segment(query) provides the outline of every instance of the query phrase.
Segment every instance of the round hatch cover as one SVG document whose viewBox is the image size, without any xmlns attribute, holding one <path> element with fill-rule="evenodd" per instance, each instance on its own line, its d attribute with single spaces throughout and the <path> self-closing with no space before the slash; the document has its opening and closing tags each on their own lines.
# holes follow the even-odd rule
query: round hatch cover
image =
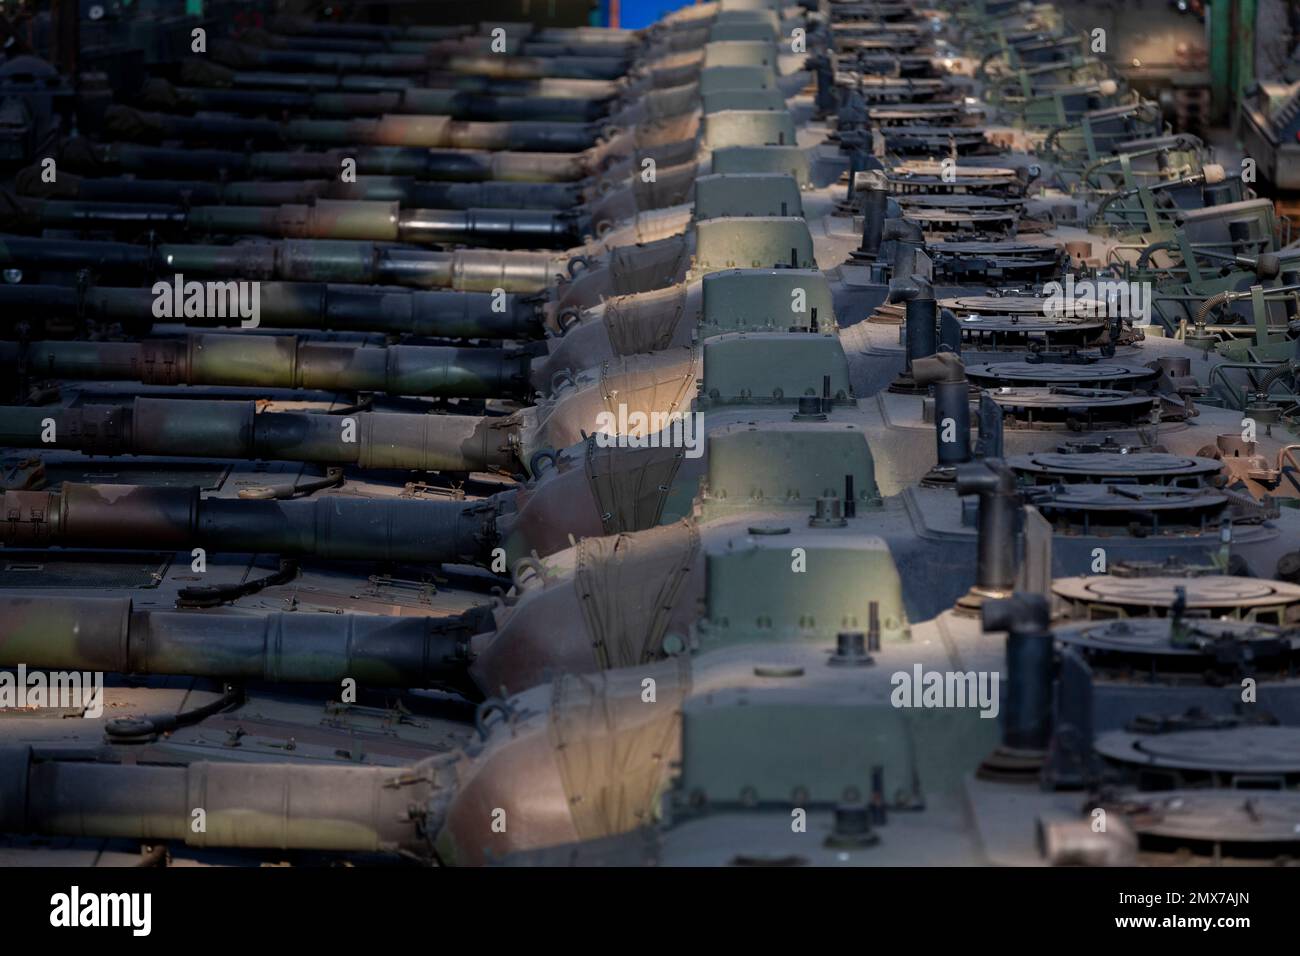
<svg viewBox="0 0 1300 956">
<path fill-rule="evenodd" d="M 951 138 L 963 141 L 973 138 L 983 141 L 984 137 L 983 130 L 975 127 L 952 128 L 936 126 L 928 126 L 918 124 L 896 127 L 886 127 L 880 131 L 890 139 L 896 136 L 901 138 L 932 139 L 940 141 L 945 141 Z"/>
<path fill-rule="evenodd" d="M 1114 761 L 1144 766 L 1210 773 L 1245 774 L 1300 774 L 1300 728 L 1279 726 L 1245 726 L 1208 730 L 1189 730 L 1163 734 L 1136 734 L 1123 731 L 1112 731 L 1098 735 L 1095 745 L 1096 752 Z"/>
<path fill-rule="evenodd" d="M 1004 385 L 1048 386 L 1055 385 L 1075 385 L 1108 388 L 1131 388 L 1156 378 L 1160 373 L 1141 364 L 1111 362 L 1087 364 L 1067 364 L 1020 362 L 967 365 L 966 373 L 969 380 L 983 386 Z"/>
<path fill-rule="evenodd" d="M 973 208 L 958 204 L 953 204 L 948 207 L 937 209 L 920 208 L 913 206 L 903 209 L 904 218 L 910 221 L 929 223 L 984 223 L 989 224 L 1014 222 L 1017 214 L 1015 210 L 996 211 L 977 211 Z"/>
<path fill-rule="evenodd" d="M 1046 479 L 1079 482 L 1122 479 L 1138 482 L 1153 481 L 1172 484 L 1191 479 L 1206 479 L 1221 472 L 1221 464 L 1213 459 L 1162 453 L 1148 453 L 1126 454 L 1115 452 L 1065 453 L 1044 451 L 1008 457 L 1008 464 L 1019 473 L 1040 480 Z"/>
<path fill-rule="evenodd" d="M 1112 424 L 1133 422 L 1149 414 L 1155 401 L 1152 397 L 1114 390 L 1058 387 L 1014 387 L 998 387 L 986 393 L 1012 417 L 1009 425 L 1038 426 L 1068 424 L 1074 427 L 1108 426 Z"/>
<path fill-rule="evenodd" d="M 1053 584 L 1053 592 L 1066 601 L 1089 606 L 1095 611 L 1105 609 L 1111 612 L 1109 616 L 1137 615 L 1146 616 L 1163 616 L 1174 604 L 1179 588 L 1185 593 L 1185 605 L 1188 612 L 1204 611 L 1219 617 L 1240 617 L 1265 623 L 1281 623 L 1293 619 L 1294 612 L 1300 610 L 1300 586 L 1279 581 L 1225 575 L 1125 577 L 1099 575 L 1059 578 Z M 1093 619 L 1103 615 L 1092 613 Z"/>
<path fill-rule="evenodd" d="M 971 174 L 969 170 L 957 169 L 953 172 L 936 171 L 931 173 L 913 172 L 887 174 L 887 181 L 895 195 L 905 195 L 921 192 L 939 191 L 950 193 L 955 190 L 962 189 L 983 192 L 1015 186 L 1018 182 L 1014 176 L 998 177 Z M 1040 251 L 1051 252 L 1049 248 L 1039 247 Z"/>
<path fill-rule="evenodd" d="M 1057 254 L 1054 249 L 1027 243 L 1008 241 L 947 240 L 927 245 L 927 253 L 932 255 L 985 256 L 1042 258 L 1054 261 Z"/>
<path fill-rule="evenodd" d="M 969 315 L 972 311 L 989 315 L 1032 315 L 1051 316 L 1064 311 L 1058 300 L 1032 295 L 959 295 L 953 298 L 939 300 L 940 307 L 949 308 L 960 315 Z M 1105 315 L 1105 300 L 1079 297 L 1074 300 L 1075 305 L 1072 317 L 1093 317 Z"/>
<path fill-rule="evenodd" d="M 1013 210 L 1023 205 L 1023 200 L 983 195 L 973 194 L 944 195 L 916 194 L 896 196 L 897 203 L 906 208 L 922 207 L 936 210 L 953 209 L 1000 210 Z"/>
<path fill-rule="evenodd" d="M 1012 167 L 1001 167 L 962 165 L 951 166 L 939 161 L 913 160 L 900 163 L 887 175 L 892 179 L 905 180 L 912 176 L 940 176 L 949 168 L 958 176 L 990 180 L 995 179 L 1016 178 L 1016 172 Z"/>
<path fill-rule="evenodd" d="M 1213 489 L 1143 484 L 1126 485 L 1107 483 L 1082 483 L 1058 486 L 1043 496 L 1034 499 L 1034 504 L 1041 510 L 1052 510 L 1106 513 L 1197 511 L 1222 508 L 1227 502 L 1226 496 Z"/>
<path fill-rule="evenodd" d="M 962 105 L 947 103 L 910 103 L 906 104 L 874 107 L 868 107 L 867 114 L 871 119 L 884 122 L 893 122 L 903 120 L 956 120 L 966 112 Z"/>
<path fill-rule="evenodd" d="M 1150 618 L 1131 618 L 1066 625 L 1054 630 L 1054 636 L 1059 642 L 1080 649 L 1091 659 L 1099 658 L 1112 663 L 1158 661 L 1167 666 L 1181 666 L 1179 661 L 1201 661 L 1207 658 L 1228 662 L 1251 659 L 1289 657 L 1300 647 L 1300 637 L 1291 630 L 1234 620 Z"/>
<path fill-rule="evenodd" d="M 957 318 L 965 347 L 977 352 L 988 349 L 995 351 L 1023 350 L 1032 348 L 1077 347 L 1102 342 L 1107 326 L 1100 320 L 1080 320 L 1034 315 L 970 315 Z M 1004 268 L 1014 268 L 1024 263 L 1037 267 L 1035 261 L 1016 258 L 1008 260 L 995 260 Z M 937 263 L 942 266 L 942 257 Z"/>
<path fill-rule="evenodd" d="M 1230 790 L 1176 790 L 1167 793 L 1147 794 L 1119 808 L 1130 828 L 1139 836 L 1219 843 L 1288 843 L 1300 840 L 1300 794 L 1285 792 Z"/>
</svg>

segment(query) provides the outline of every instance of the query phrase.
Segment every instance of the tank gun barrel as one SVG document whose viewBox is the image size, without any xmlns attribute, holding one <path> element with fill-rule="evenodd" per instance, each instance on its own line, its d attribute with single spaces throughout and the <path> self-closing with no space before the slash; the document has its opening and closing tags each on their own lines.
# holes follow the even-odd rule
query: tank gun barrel
<svg viewBox="0 0 1300 956">
<path fill-rule="evenodd" d="M 259 291 L 260 325 L 271 328 L 378 332 L 448 338 L 522 339 L 542 334 L 537 302 L 525 296 L 469 292 L 391 290 L 319 283 L 262 282 Z M 160 320 L 153 309 L 158 296 L 150 289 L 113 287 L 87 284 L 76 287 L 32 284 L 0 285 L 0 313 L 11 322 L 38 316 L 81 317 L 97 320 L 149 324 Z M 239 316 L 184 316 L 186 325 L 239 325 Z"/>
<path fill-rule="evenodd" d="M 184 841 L 191 846 L 258 847 L 366 852 L 429 851 L 423 832 L 423 807 L 432 791 L 431 779 L 408 768 L 195 762 L 187 767 L 139 766 L 98 762 L 35 759 L 29 747 L 0 748 L 0 831 Z M 204 810 L 205 827 L 192 828 L 193 809 Z"/>
<path fill-rule="evenodd" d="M 258 459 L 350 465 L 368 469 L 469 472 L 519 469 L 514 447 L 516 426 L 511 420 L 467 416 L 372 412 L 350 416 L 292 412 L 257 412 L 255 401 L 183 400 L 138 397 L 129 406 L 89 405 L 55 409 L 19 406 L 0 407 L 0 447 L 68 449 L 90 454 L 190 457 L 200 448 L 205 456 L 243 460 Z"/>
<path fill-rule="evenodd" d="M 50 341 L 29 343 L 24 364 L 29 374 L 60 378 L 139 381 L 147 385 L 213 385 L 375 392 L 397 395 L 487 398 L 527 394 L 529 358 L 500 349 L 400 345 L 381 347 L 316 342 L 292 336 L 207 333 L 193 333 L 183 338 L 151 339 L 137 342 Z"/>
<path fill-rule="evenodd" d="M 617 59 L 627 63 L 638 50 L 635 37 L 614 38 L 570 32 L 560 32 L 543 35 L 533 32 L 528 25 L 511 24 L 502 37 L 495 38 L 485 31 L 438 37 L 414 35 L 403 30 L 382 36 L 345 35 L 340 33 L 318 33 L 305 35 L 293 30 L 284 31 L 274 27 L 258 36 L 260 47 L 281 50 L 312 51 L 369 54 L 381 52 L 432 55 L 475 55 L 507 52 L 513 56 L 548 58 L 580 57 L 585 58 Z"/>
<path fill-rule="evenodd" d="M 422 52 L 355 52 L 285 48 L 267 49 L 226 41 L 210 45 L 210 54 L 218 62 L 235 69 L 288 70 L 334 70 L 364 73 L 424 75 L 436 72 L 517 78 L 567 78 L 613 80 L 622 77 L 628 68 L 628 62 L 621 56 L 539 56 L 519 55 L 507 57 L 485 50 L 464 49 L 460 52 L 441 50 Z"/>
<path fill-rule="evenodd" d="M 289 145 L 352 146 L 362 145 L 573 153 L 592 146 L 601 132 L 599 124 L 534 121 L 479 122 L 457 120 L 445 115 L 390 114 L 375 118 L 274 120 L 224 115 L 185 116 L 144 111 L 117 105 L 105 111 L 105 133 L 131 140 L 246 141 L 263 146 Z"/>
<path fill-rule="evenodd" d="M 91 269 L 103 273 L 171 278 L 176 274 L 236 278 L 397 286 L 488 293 L 536 293 L 550 288 L 565 267 L 566 256 L 542 252 L 467 249 L 447 252 L 338 240 L 271 240 L 231 245 L 183 244 L 138 245 L 122 242 L 14 237 L 0 238 L 0 263 L 6 268 L 30 269 Z"/>
<path fill-rule="evenodd" d="M 320 152 L 255 150 L 251 151 L 165 147 L 126 143 L 112 143 L 63 151 L 66 168 L 99 174 L 116 171 L 144 177 L 187 176 L 262 179 L 338 179 L 347 159 L 354 160 L 357 176 L 380 175 L 407 176 L 422 180 L 467 182 L 510 181 L 551 183 L 581 180 L 594 171 L 588 157 L 580 152 L 561 153 L 520 151 L 487 152 L 478 150 L 440 149 L 400 146 L 361 146 Z"/>
<path fill-rule="evenodd" d="M 336 178 L 275 181 L 215 181 L 208 179 L 151 179 L 109 176 L 85 177 L 63 171 L 56 184 L 44 184 L 38 168 L 32 167 L 17 176 L 18 190 L 27 196 L 91 202 L 119 202 L 200 205 L 247 205 L 251 206 L 309 204 L 320 199 L 398 202 L 403 208 L 568 210 L 582 201 L 581 188 L 575 185 L 554 183 L 521 183 L 497 181 L 453 183 L 421 182 L 410 176 L 361 176 L 351 183 Z"/>
<path fill-rule="evenodd" d="M 578 239 L 577 218 L 571 214 L 537 210 L 472 209 L 464 210 L 402 209 L 398 202 L 318 199 L 311 203 L 276 206 L 193 206 L 161 203 L 95 202 L 22 198 L 0 220 L 0 226 L 20 230 L 120 228 L 200 235 L 235 235 L 434 244 L 455 243 L 570 246 Z"/>
<path fill-rule="evenodd" d="M 23 547 L 65 546 L 69 547 L 202 548 L 237 553 L 273 553 L 341 560 L 394 561 L 428 563 L 483 562 L 495 541 L 494 507 L 480 503 L 393 498 L 377 499 L 342 496 L 281 500 L 202 498 L 197 488 L 78 484 L 66 481 L 59 491 L 11 491 L 0 494 L 8 516 L 0 536 L 5 545 Z"/>
<path fill-rule="evenodd" d="M 468 74 L 435 73 L 422 78 L 389 74 L 327 71 L 315 72 L 273 70 L 232 69 L 211 61 L 196 59 L 181 62 L 179 78 L 182 83 L 207 89 L 244 90 L 285 90 L 312 93 L 403 93 L 407 91 L 428 91 L 432 93 L 458 93 L 507 98 L 551 98 L 602 103 L 627 94 L 628 88 L 623 78 L 607 80 L 550 77 L 530 78 L 491 77 Z"/>
<path fill-rule="evenodd" d="M 359 92 L 305 92 L 275 89 L 177 87 L 162 81 L 152 81 L 142 90 L 141 104 L 150 108 L 187 111 L 252 112 L 293 112 L 325 117 L 366 117 L 388 115 L 445 115 L 457 120 L 482 121 L 539 121 L 589 123 L 599 119 L 607 113 L 607 104 L 597 99 L 541 96 L 500 96 L 453 89 L 410 87 L 395 90 Z"/>
<path fill-rule="evenodd" d="M 432 41 L 472 37 L 476 28 L 470 25 L 373 24 L 344 21 L 321 21 L 293 15 L 282 15 L 275 18 L 269 26 L 276 35 L 303 37 L 351 37 L 375 40 L 394 40 L 398 39 Z M 605 27 L 576 26 L 572 27 L 543 27 L 521 34 L 525 40 L 554 41 L 576 40 L 616 47 L 633 46 L 642 41 L 646 31 Z M 654 30 L 669 33 L 682 29 L 682 25 L 671 23 L 654 24 Z M 511 24 L 518 30 L 528 31 L 529 24 Z"/>
<path fill-rule="evenodd" d="M 257 615 L 226 611 L 183 611 L 134 608 L 130 598 L 63 596 L 55 600 L 18 596 L 0 596 L 0 667 L 19 666 L 139 675 L 180 675 L 231 680 L 337 684 L 348 677 L 365 686 L 416 688 L 466 684 L 467 642 L 480 628 L 482 614 L 478 611 L 444 617 L 392 617 L 384 615 L 281 612 Z"/>
</svg>

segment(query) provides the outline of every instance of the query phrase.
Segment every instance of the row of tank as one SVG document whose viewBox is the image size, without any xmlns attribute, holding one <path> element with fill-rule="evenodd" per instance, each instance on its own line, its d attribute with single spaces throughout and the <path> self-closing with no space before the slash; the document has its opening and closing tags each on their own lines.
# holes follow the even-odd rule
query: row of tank
<svg viewBox="0 0 1300 956">
<path fill-rule="evenodd" d="M 1296 840 L 1300 492 L 1295 455 L 1297 251 L 1232 157 L 1218 157 L 1116 81 L 1054 7 L 983 1 L 920 11 L 901 3 L 723 1 L 689 7 L 640 32 L 487 23 L 446 31 L 290 20 L 209 44 L 108 107 L 96 128 L 17 176 L 0 214 L 5 385 L 0 664 L 14 674 L 110 675 L 101 699 L 58 707 L 0 707 L 0 860 L 82 862 L 251 863 L 270 859 L 542 864 L 921 864 L 1190 862 L 1287 858 Z"/>
</svg>

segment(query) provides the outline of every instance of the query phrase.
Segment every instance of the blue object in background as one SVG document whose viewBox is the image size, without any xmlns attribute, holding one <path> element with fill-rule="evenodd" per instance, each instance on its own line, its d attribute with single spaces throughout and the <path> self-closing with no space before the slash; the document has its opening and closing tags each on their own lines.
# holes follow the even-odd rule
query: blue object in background
<svg viewBox="0 0 1300 956">
<path fill-rule="evenodd" d="M 685 6 L 692 5 L 695 0 L 621 0 L 620 7 L 619 27 L 626 29 L 637 29 L 650 25 L 667 13 Z M 600 5 L 601 25 L 609 25 L 609 12 L 610 0 L 601 0 Z"/>
</svg>

